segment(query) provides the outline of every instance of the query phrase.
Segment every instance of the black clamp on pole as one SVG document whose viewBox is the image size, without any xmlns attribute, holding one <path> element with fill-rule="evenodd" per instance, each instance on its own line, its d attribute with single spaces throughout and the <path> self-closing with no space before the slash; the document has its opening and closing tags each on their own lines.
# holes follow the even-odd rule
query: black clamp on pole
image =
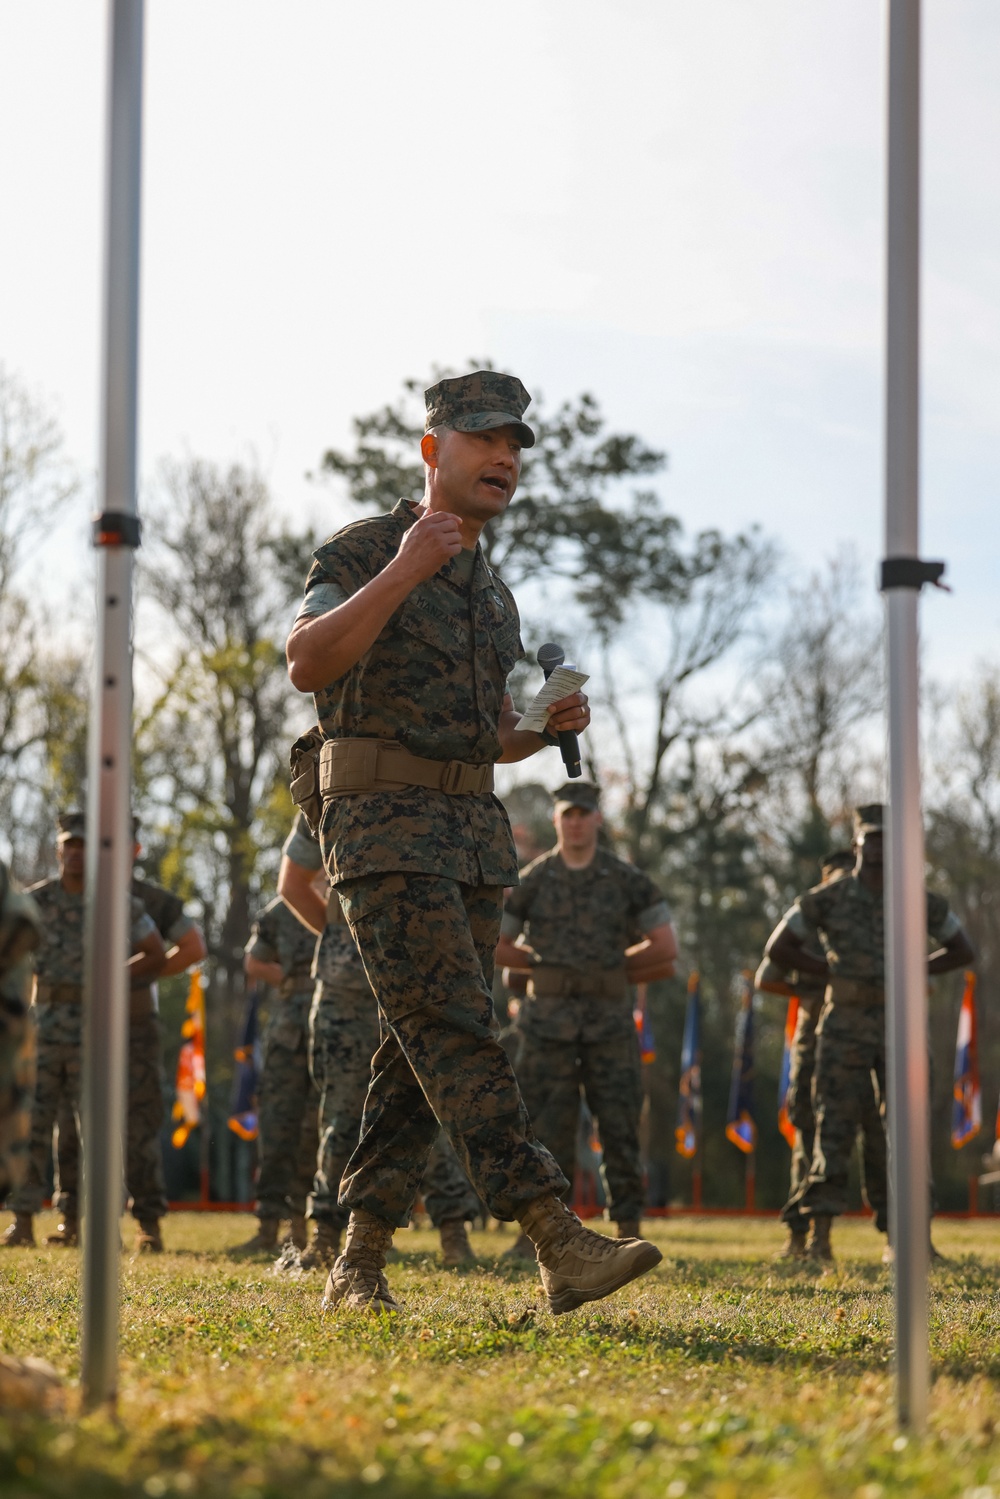
<svg viewBox="0 0 1000 1499">
<path fill-rule="evenodd" d="M 135 549 L 141 545 L 141 522 L 138 516 L 129 512 L 108 511 L 94 516 L 92 524 L 92 538 L 94 547 L 117 547 L 126 546 Z"/>
<path fill-rule="evenodd" d="M 905 588 L 919 591 L 926 583 L 946 591 L 951 591 L 947 585 L 941 582 L 946 566 L 942 561 L 928 561 L 910 557 L 891 557 L 883 560 L 880 569 L 879 592 Z"/>
</svg>

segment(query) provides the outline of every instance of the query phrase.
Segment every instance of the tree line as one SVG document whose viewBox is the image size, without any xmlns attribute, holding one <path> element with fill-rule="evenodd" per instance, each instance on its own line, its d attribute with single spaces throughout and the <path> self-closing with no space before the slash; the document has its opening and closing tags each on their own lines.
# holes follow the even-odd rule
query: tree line
<svg viewBox="0 0 1000 1499">
<path fill-rule="evenodd" d="M 849 840 L 851 806 L 883 795 L 881 612 L 849 549 L 803 577 L 764 529 L 687 534 L 662 497 L 668 458 L 635 435 L 610 430 L 595 396 L 585 393 L 552 409 L 540 400 L 532 408 L 536 436 L 514 504 L 485 537 L 489 559 L 518 595 L 529 659 L 512 682 L 516 699 L 531 695 L 531 651 L 554 635 L 590 673 L 594 721 L 585 743 L 588 772 L 604 786 L 609 835 L 617 849 L 660 881 L 675 913 L 685 963 L 703 976 L 707 1200 L 738 1201 L 742 1164 L 722 1135 L 735 1016 L 734 975 L 756 963 L 771 927 L 798 892 L 816 882 L 821 854 Z M 133 772 L 145 871 L 185 896 L 201 915 L 209 947 L 209 1037 L 220 1100 L 244 994 L 241 956 L 254 910 L 273 893 L 280 846 L 291 821 L 286 758 L 291 740 L 311 721 L 311 703 L 290 688 L 282 647 L 319 533 L 289 528 L 256 466 L 188 458 L 163 462 L 145 500 L 135 619 L 136 685 Z M 74 617 L 31 585 L 30 559 L 56 519 L 84 497 L 49 408 L 0 367 L 0 817 L 16 875 L 26 883 L 52 871 L 54 812 L 81 799 L 85 780 L 92 592 L 78 588 Z M 1000 1079 L 1000 1021 L 996 1013 L 1000 871 L 1000 666 L 981 662 L 958 687 L 929 686 L 934 732 L 925 754 L 928 879 L 949 894 L 979 953 L 985 1135 L 955 1160 L 947 1144 L 958 981 L 938 981 L 932 996 L 935 1168 L 942 1201 L 964 1200 L 964 1178 L 988 1140 Z M 434 370 L 374 413 L 354 418 L 351 444 L 323 453 L 313 477 L 345 513 L 372 514 L 422 492 L 420 391 L 442 373 Z M 650 1149 L 667 1194 L 686 1191 L 686 1168 L 673 1153 L 673 1122 L 687 969 L 650 995 L 658 1058 L 648 1069 Z M 758 1030 L 759 1198 L 775 1204 L 785 1188 L 787 1157 L 775 1120 L 782 1023 L 778 1000 L 762 1000 Z M 529 770 L 506 792 L 511 818 L 546 843 L 548 798 Z M 164 1018 L 170 1027 L 183 996 L 178 981 L 164 986 Z"/>
</svg>

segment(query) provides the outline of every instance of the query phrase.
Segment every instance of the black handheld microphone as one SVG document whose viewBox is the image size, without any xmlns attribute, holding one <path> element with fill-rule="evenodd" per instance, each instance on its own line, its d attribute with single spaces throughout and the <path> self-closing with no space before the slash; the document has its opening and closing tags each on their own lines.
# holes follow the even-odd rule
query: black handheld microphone
<svg viewBox="0 0 1000 1499">
<path fill-rule="evenodd" d="M 560 731 L 557 736 L 561 754 L 567 775 L 571 778 L 579 778 L 582 773 L 578 735 L 573 731 Z M 558 666 L 563 665 L 565 661 L 565 652 L 558 644 L 547 643 L 540 646 L 536 654 L 536 658 L 546 680 Z"/>
</svg>

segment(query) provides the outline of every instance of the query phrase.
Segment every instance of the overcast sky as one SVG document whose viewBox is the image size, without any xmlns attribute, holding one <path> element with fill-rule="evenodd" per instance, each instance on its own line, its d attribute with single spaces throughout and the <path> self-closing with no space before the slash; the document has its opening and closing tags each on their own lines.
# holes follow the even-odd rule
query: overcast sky
<svg viewBox="0 0 1000 1499">
<path fill-rule="evenodd" d="M 326 446 L 347 440 L 350 418 L 392 398 L 404 377 L 485 355 L 551 402 L 590 389 L 613 421 L 671 454 L 662 495 L 689 528 L 760 523 L 804 569 L 851 541 L 872 578 L 880 551 L 884 24 L 877 0 L 510 0 L 501 10 L 459 0 L 350 6 L 330 0 L 148 0 L 143 242 L 141 464 L 147 475 L 165 453 L 260 459 L 283 510 L 322 522 L 324 494 L 304 478 Z M 927 0 L 925 7 L 924 385 L 923 554 L 948 558 L 954 597 L 925 593 L 923 616 L 931 669 L 941 677 L 964 673 L 976 658 L 1000 655 L 1000 598 L 996 587 L 1000 459 L 1000 7 L 995 0 Z M 55 403 L 75 458 L 95 467 L 106 8 L 95 0 L 0 0 L 0 359 Z"/>
</svg>

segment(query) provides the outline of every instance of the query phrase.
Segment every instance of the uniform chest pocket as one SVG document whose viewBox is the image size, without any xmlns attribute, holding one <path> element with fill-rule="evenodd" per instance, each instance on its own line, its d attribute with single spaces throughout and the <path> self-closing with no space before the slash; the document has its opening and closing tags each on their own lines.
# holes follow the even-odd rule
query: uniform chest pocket
<svg viewBox="0 0 1000 1499">
<path fill-rule="evenodd" d="M 429 648 L 453 658 L 467 659 L 471 649 L 471 623 L 457 616 L 453 618 L 444 612 L 429 607 L 417 597 L 411 596 L 400 613 L 397 626 L 405 635 L 418 642 L 420 648 Z"/>
<path fill-rule="evenodd" d="M 503 679 L 505 681 L 523 653 L 517 622 L 507 618 L 493 624 L 491 628 L 491 637 L 499 661 Z"/>
</svg>

